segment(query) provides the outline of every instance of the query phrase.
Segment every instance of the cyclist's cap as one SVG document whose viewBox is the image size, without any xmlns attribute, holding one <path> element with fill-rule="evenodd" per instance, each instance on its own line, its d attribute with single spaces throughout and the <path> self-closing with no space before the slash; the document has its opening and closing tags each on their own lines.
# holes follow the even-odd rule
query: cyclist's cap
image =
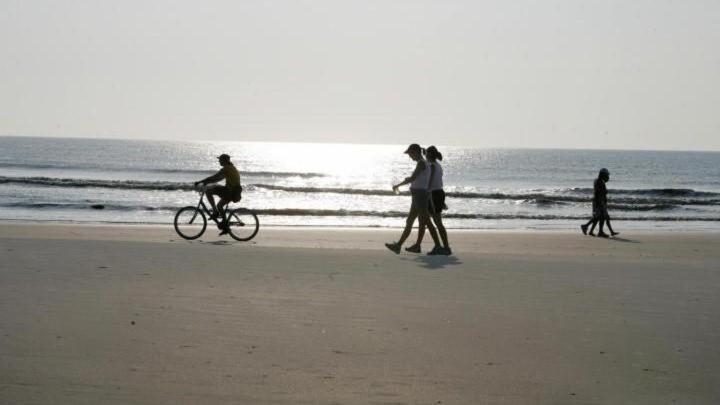
<svg viewBox="0 0 720 405">
<path fill-rule="evenodd" d="M 408 154 L 409 153 L 412 151 L 421 152 L 421 148 L 420 145 L 413 143 L 414 144 L 410 144 L 404 153 Z"/>
<path fill-rule="evenodd" d="M 226 154 L 222 154 L 217 157 L 220 161 L 230 161 L 230 156 Z"/>
</svg>

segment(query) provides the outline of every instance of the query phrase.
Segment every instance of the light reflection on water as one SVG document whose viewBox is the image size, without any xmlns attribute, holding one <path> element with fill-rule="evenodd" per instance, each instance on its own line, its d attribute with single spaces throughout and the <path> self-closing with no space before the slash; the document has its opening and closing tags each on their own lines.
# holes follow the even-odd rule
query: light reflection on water
<svg viewBox="0 0 720 405">
<path fill-rule="evenodd" d="M 216 155 L 229 153 L 240 170 L 245 190 L 241 204 L 255 209 L 353 211 L 374 213 L 405 212 L 411 200 L 405 195 L 372 195 L 372 189 L 388 193 L 391 185 L 410 174 L 415 164 L 403 153 L 407 145 L 356 145 L 346 144 L 132 141 L 0 137 L 0 218 L 47 219 L 169 223 L 174 207 L 196 204 L 197 195 L 189 191 L 161 191 L 118 188 L 42 186 L 18 183 L 1 183 L 2 178 L 95 179 L 117 181 L 137 180 L 186 185 L 218 170 Z M 438 146 L 443 156 L 446 192 L 497 193 L 511 197 L 448 198 L 449 214 L 484 215 L 518 219 L 447 219 L 451 227 L 509 228 L 574 226 L 576 219 L 589 215 L 590 209 L 588 190 L 600 166 L 611 168 L 610 189 L 640 190 L 625 197 L 624 207 L 612 213 L 617 218 L 720 218 L 720 154 L 716 153 L 546 150 L 506 150 Z M 402 226 L 402 217 L 362 216 L 285 216 L 277 214 L 264 217 L 263 224 L 295 225 Z M 650 189 L 688 189 L 719 194 L 698 196 L 667 193 L 647 194 Z M 687 222 L 637 221 L 645 227 L 695 227 Z M 366 190 L 368 195 L 310 192 L 319 188 Z M 79 207 L 33 208 L 36 203 L 75 204 Z M 83 205 L 103 204 L 119 208 L 99 211 L 83 209 Z M 696 226 L 716 229 L 718 222 L 705 221 Z M 297 188 L 293 191 L 267 189 L 259 185 Z M 709 201 L 718 200 L 718 204 L 684 204 L 689 201 Z"/>
</svg>

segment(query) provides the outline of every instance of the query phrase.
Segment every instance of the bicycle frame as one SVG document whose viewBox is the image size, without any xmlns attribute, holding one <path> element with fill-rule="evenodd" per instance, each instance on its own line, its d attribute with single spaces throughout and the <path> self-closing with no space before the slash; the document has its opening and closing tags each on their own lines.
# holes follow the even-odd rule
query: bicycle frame
<svg viewBox="0 0 720 405">
<path fill-rule="evenodd" d="M 214 221 L 218 225 L 226 221 L 226 211 L 228 210 L 229 202 L 221 212 L 222 216 L 222 222 L 217 221 L 219 219 L 212 216 L 212 213 L 205 204 L 204 200 L 206 188 L 202 188 L 204 189 L 199 190 L 200 198 L 197 206 L 197 210 L 190 221 L 191 225 L 195 220 L 198 211 L 202 209 L 208 217 Z"/>
</svg>

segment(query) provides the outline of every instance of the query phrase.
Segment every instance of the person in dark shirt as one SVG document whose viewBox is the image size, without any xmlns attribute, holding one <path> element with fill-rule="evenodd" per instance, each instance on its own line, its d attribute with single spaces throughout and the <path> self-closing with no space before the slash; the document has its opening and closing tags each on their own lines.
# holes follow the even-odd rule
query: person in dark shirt
<svg viewBox="0 0 720 405">
<path fill-rule="evenodd" d="M 605 183 L 609 181 L 609 172 L 606 168 L 602 168 L 599 173 L 598 178 L 594 181 L 592 206 L 593 212 L 591 219 L 585 224 L 581 225 L 582 234 L 588 234 L 588 226 L 592 225 L 589 231 L 589 235 L 594 236 L 594 229 L 597 224 L 599 224 L 599 230 L 597 236 L 606 238 L 610 236 L 604 232 L 604 225 L 607 224 L 612 236 L 618 235 L 620 233 L 614 231 L 610 222 L 610 217 L 607 210 L 607 189 Z"/>
<path fill-rule="evenodd" d="M 205 185 L 211 183 L 215 183 L 225 179 L 225 186 L 216 184 L 207 187 L 205 193 L 213 210 L 212 217 L 215 218 L 219 217 L 227 204 L 231 202 L 240 202 L 242 189 L 240 182 L 240 175 L 236 168 L 230 160 L 230 156 L 226 154 L 221 154 L 218 158 L 221 168 L 216 174 L 194 183 L 196 187 L 200 184 Z M 213 195 L 217 195 L 220 199 L 216 205 Z M 221 235 L 228 232 L 227 228 L 223 226 L 223 231 Z"/>
</svg>

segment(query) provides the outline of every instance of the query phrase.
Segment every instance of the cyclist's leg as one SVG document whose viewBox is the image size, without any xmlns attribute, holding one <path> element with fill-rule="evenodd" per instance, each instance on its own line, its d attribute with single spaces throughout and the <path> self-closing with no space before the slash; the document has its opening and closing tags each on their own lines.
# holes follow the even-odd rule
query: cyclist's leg
<svg viewBox="0 0 720 405">
<path fill-rule="evenodd" d="M 225 216 L 225 209 L 229 203 L 229 201 L 225 197 L 221 197 L 217 204 L 218 211 L 220 216 L 224 218 Z"/>
<path fill-rule="evenodd" d="M 207 187 L 205 194 L 211 206 L 213 213 L 213 214 L 217 214 L 218 210 L 213 196 L 216 195 L 220 196 L 221 194 L 221 190 L 223 186 L 216 185 L 212 185 Z"/>
</svg>

